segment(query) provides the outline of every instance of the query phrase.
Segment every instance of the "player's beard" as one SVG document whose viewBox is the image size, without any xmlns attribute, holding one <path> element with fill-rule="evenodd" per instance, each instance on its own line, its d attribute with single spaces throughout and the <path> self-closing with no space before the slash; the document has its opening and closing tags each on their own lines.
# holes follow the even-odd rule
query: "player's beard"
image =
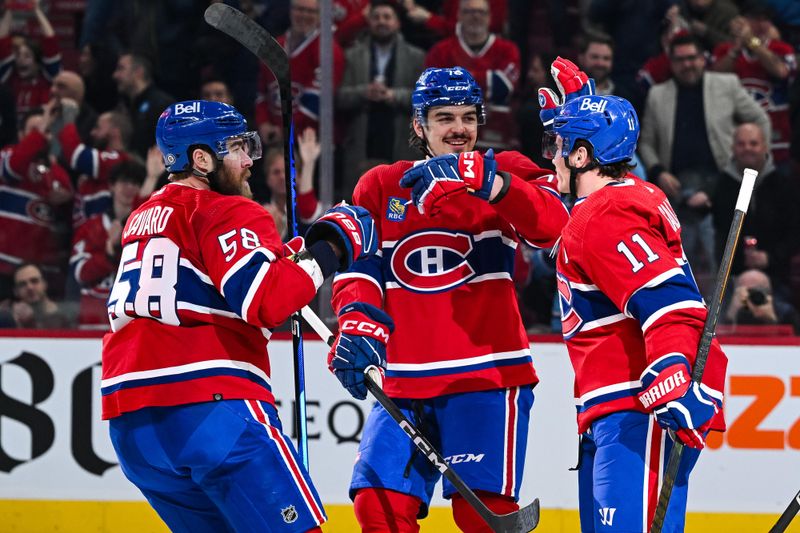
<svg viewBox="0 0 800 533">
<path fill-rule="evenodd" d="M 209 176 L 209 185 L 212 190 L 221 194 L 227 195 L 242 196 L 249 199 L 253 197 L 248 181 L 250 174 L 249 168 L 238 171 L 242 174 L 238 177 L 230 170 L 221 164 L 218 169 L 214 172 L 213 176 Z"/>
</svg>

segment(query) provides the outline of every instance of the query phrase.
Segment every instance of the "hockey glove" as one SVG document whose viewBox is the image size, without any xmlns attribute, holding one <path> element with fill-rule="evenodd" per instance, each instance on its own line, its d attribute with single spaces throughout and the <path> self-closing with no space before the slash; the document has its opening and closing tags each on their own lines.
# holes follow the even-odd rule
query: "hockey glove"
<svg viewBox="0 0 800 533">
<path fill-rule="evenodd" d="M 644 407 L 654 413 L 661 428 L 673 430 L 684 444 L 690 447 L 701 449 L 705 446 L 705 435 L 712 419 L 722 406 L 721 399 L 711 396 L 702 385 L 692 381 L 688 359 L 680 354 L 671 354 L 658 359 L 645 369 L 641 376 L 642 390 L 638 397 Z"/>
<path fill-rule="evenodd" d="M 367 396 L 364 372 L 369 366 L 375 366 L 380 370 L 382 377 L 386 366 L 386 345 L 394 326 L 392 319 L 382 310 L 372 305 L 364 303 L 354 303 L 346 306 L 339 312 L 339 333 L 328 355 L 328 366 L 344 387 L 354 398 L 362 400 Z"/>
<path fill-rule="evenodd" d="M 406 171 L 400 182 L 401 187 L 412 188 L 412 200 L 422 214 L 435 215 L 441 208 L 441 202 L 452 196 L 466 191 L 484 200 L 489 199 L 497 172 L 497 165 L 491 148 L 484 156 L 479 151 L 474 151 L 457 154 L 447 154 L 431 158 L 418 164 Z"/>
<path fill-rule="evenodd" d="M 348 205 L 343 202 L 332 207 L 310 226 L 305 236 L 306 245 L 309 249 L 317 242 L 321 240 L 327 240 L 337 245 L 342 252 L 338 271 L 342 272 L 348 269 L 354 261 L 374 255 L 377 251 L 378 245 L 374 222 L 368 211 L 362 207 Z"/>
<path fill-rule="evenodd" d="M 553 120 L 560 108 L 564 103 L 580 96 L 596 94 L 594 80 L 590 78 L 569 60 L 558 57 L 551 64 L 551 73 L 559 90 L 560 95 L 548 88 L 539 88 L 538 93 L 540 109 L 540 118 L 546 131 L 552 130 Z"/>
</svg>

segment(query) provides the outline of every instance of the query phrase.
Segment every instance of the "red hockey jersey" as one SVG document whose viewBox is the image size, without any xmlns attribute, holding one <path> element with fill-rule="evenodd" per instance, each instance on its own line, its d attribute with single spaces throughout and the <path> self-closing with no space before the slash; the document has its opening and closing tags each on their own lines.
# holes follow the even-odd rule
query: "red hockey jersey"
<svg viewBox="0 0 800 533">
<path fill-rule="evenodd" d="M 199 190 L 178 182 L 163 187 L 129 216 L 122 237 L 123 250 L 120 265 L 107 303 L 112 332 L 104 337 L 101 387 L 104 419 L 149 406 L 168 406 L 225 399 L 253 399 L 273 402 L 267 346 L 271 328 L 278 326 L 293 312 L 310 302 L 322 281 L 321 274 L 313 274 L 307 261 L 294 262 L 283 257 L 282 244 L 271 219 L 261 206 L 242 197 L 225 196 L 206 190 Z"/>
<path fill-rule="evenodd" d="M 467 194 L 449 199 L 439 214 L 433 218 L 421 215 L 409 201 L 410 191 L 399 186 L 400 177 L 414 162 L 404 161 L 373 168 L 360 178 L 353 195 L 353 202 L 364 207 L 373 215 L 380 238 L 382 256 L 355 263 L 351 271 L 335 276 L 333 288 L 333 306 L 337 311 L 350 302 L 365 302 L 385 309 L 395 322 L 395 331 L 390 337 L 387 349 L 387 368 L 384 388 L 390 396 L 406 398 L 427 398 L 447 394 L 531 384 L 538 381 L 532 362 L 528 340 L 518 310 L 512 276 L 516 248 L 522 237 L 533 246 L 551 246 L 569 217 L 554 186 L 556 179 L 517 152 L 497 153 L 498 168 L 514 175 L 508 194 L 496 205 Z"/>
<path fill-rule="evenodd" d="M 520 53 L 518 47 L 513 42 L 492 34 L 484 46 L 479 51 L 473 51 L 458 34 L 439 42 L 431 48 L 426 57 L 426 67 L 447 67 L 460 66 L 469 71 L 483 90 L 487 109 L 487 124 L 479 129 L 479 146 L 486 148 L 507 149 L 514 146 L 516 142 L 515 122 L 511 110 L 511 98 L 518 87 L 520 75 Z"/>
<path fill-rule="evenodd" d="M 24 79 L 19 76 L 14 68 L 14 57 L 13 40 L 11 36 L 0 38 L 0 82 L 9 86 L 15 98 L 17 114 L 20 118 L 33 109 L 49 102 L 51 98 L 51 81 L 61 70 L 61 56 L 58 44 L 58 36 L 42 37 L 41 44 L 41 67 L 39 73 L 32 78 Z"/>
<path fill-rule="evenodd" d="M 293 113 L 294 129 L 297 135 L 310 126 L 317 131 L 320 106 L 319 31 L 315 31 L 290 53 L 291 87 L 293 98 Z M 277 81 L 266 66 L 261 65 L 258 82 L 258 91 L 256 103 L 256 124 L 267 123 L 277 125 L 281 125 L 281 104 Z M 344 53 L 339 45 L 333 42 L 333 67 L 334 91 L 338 88 L 344 75 L 345 61 Z M 278 38 L 278 43 L 286 49 L 287 34 Z"/>
<path fill-rule="evenodd" d="M 46 152 L 48 142 L 45 136 L 37 130 L 33 130 L 17 144 L 5 147 L 0 153 L 1 168 L 0 173 L 0 218 L 2 222 L 0 233 L 0 273 L 10 274 L 16 266 L 24 262 L 36 263 L 49 273 L 63 270 L 68 254 L 69 245 L 63 226 L 70 204 L 55 205 L 49 200 L 53 190 L 72 191 L 72 186 L 67 171 L 56 163 L 42 164 L 42 153 Z"/>
<path fill-rule="evenodd" d="M 86 327 L 108 329 L 109 324 L 106 303 L 114 278 L 116 266 L 108 256 L 106 250 L 106 244 L 112 221 L 108 214 L 103 213 L 93 216 L 77 229 L 73 238 L 73 246 L 70 261 L 70 268 L 73 277 L 81 287 L 81 294 L 78 324 L 82 327 Z"/>
<path fill-rule="evenodd" d="M 112 202 L 108 177 L 111 170 L 117 164 L 130 158 L 129 153 L 113 150 L 99 150 L 86 145 L 81 141 L 75 123 L 68 123 L 59 133 L 59 139 L 62 148 L 63 156 L 72 170 L 80 174 L 73 215 L 73 226 L 77 227 L 91 217 L 106 212 L 111 206 Z"/>
<path fill-rule="evenodd" d="M 785 42 L 776 40 L 769 40 L 765 44 L 771 52 L 777 56 L 788 68 L 789 74 L 786 79 L 779 79 L 771 76 L 763 66 L 758 58 L 746 49 L 742 50 L 736 57 L 734 64 L 734 71 L 744 87 L 748 92 L 764 109 L 768 113 L 772 127 L 771 148 L 774 157 L 777 162 L 787 161 L 789 157 L 789 146 L 791 135 L 791 127 L 789 109 L 789 89 L 797 70 L 795 54 L 792 46 Z M 715 61 L 727 55 L 733 47 L 733 43 L 722 43 L 715 48 L 713 55 Z"/>
<path fill-rule="evenodd" d="M 629 175 L 624 181 L 613 182 L 576 203 L 557 249 L 557 279 L 561 308 L 563 333 L 575 373 L 574 391 L 578 413 L 579 432 L 585 432 L 595 418 L 621 410 L 645 411 L 637 397 L 641 389 L 640 375 L 647 365 L 660 357 L 673 353 L 684 354 L 693 365 L 707 311 L 682 248 L 679 222 L 666 197 L 660 189 Z M 722 401 L 727 360 L 718 343 L 713 340 L 703 378 L 703 388 Z M 724 419 L 721 412 L 713 421 L 712 429 L 724 429 Z"/>
</svg>

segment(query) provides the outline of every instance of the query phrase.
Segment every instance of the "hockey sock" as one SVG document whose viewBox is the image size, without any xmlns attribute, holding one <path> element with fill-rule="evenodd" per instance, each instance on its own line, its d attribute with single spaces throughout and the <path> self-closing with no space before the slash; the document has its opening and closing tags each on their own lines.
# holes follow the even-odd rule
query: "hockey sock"
<svg viewBox="0 0 800 533">
<path fill-rule="evenodd" d="M 354 502 L 355 515 L 362 529 L 362 533 L 419 533 L 417 518 L 421 502 L 419 498 L 390 490 L 375 488 L 360 489 L 356 495 Z"/>
<path fill-rule="evenodd" d="M 466 533 L 491 533 L 492 530 L 473 508 L 460 494 L 456 493 L 452 497 L 453 516 L 457 526 L 462 531 Z M 496 494 L 476 490 L 476 494 L 483 503 L 493 512 L 497 514 L 507 514 L 518 510 L 520 506 L 511 498 Z"/>
</svg>

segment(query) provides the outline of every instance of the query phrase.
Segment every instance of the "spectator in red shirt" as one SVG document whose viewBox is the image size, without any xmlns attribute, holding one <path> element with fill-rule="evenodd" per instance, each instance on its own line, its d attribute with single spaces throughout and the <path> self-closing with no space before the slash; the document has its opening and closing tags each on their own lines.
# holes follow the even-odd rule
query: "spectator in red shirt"
<svg viewBox="0 0 800 533">
<path fill-rule="evenodd" d="M 731 72 L 736 74 L 748 92 L 768 113 L 772 129 L 770 150 L 777 165 L 785 163 L 789 161 L 789 145 L 791 132 L 789 110 L 789 85 L 796 71 L 796 61 L 793 47 L 780 39 L 778 32 L 771 20 L 771 11 L 765 6 L 751 6 L 742 11 L 744 16 L 734 18 L 730 25 L 733 40 L 719 45 L 714 49 L 712 69 L 721 72 Z"/>
<path fill-rule="evenodd" d="M 0 81 L 10 87 L 14 95 L 17 107 L 18 117 L 22 117 L 32 109 L 46 104 L 50 99 L 50 85 L 52 80 L 61 69 L 61 56 L 54 30 L 40 6 L 40 0 L 32 0 L 32 11 L 41 28 L 42 34 L 41 49 L 34 43 L 25 38 L 20 38 L 16 44 L 10 34 L 12 20 L 14 11 L 7 7 L 0 21 Z"/>
<path fill-rule="evenodd" d="M 515 124 L 510 107 L 513 96 L 518 87 L 521 69 L 519 49 L 513 42 L 490 32 L 490 4 L 488 0 L 461 0 L 456 34 L 439 42 L 431 48 L 426 57 L 426 67 L 448 67 L 459 66 L 468 70 L 483 90 L 487 111 L 487 124 L 480 129 L 478 144 L 480 148 L 508 149 L 516 147 L 517 143 Z"/>
</svg>

